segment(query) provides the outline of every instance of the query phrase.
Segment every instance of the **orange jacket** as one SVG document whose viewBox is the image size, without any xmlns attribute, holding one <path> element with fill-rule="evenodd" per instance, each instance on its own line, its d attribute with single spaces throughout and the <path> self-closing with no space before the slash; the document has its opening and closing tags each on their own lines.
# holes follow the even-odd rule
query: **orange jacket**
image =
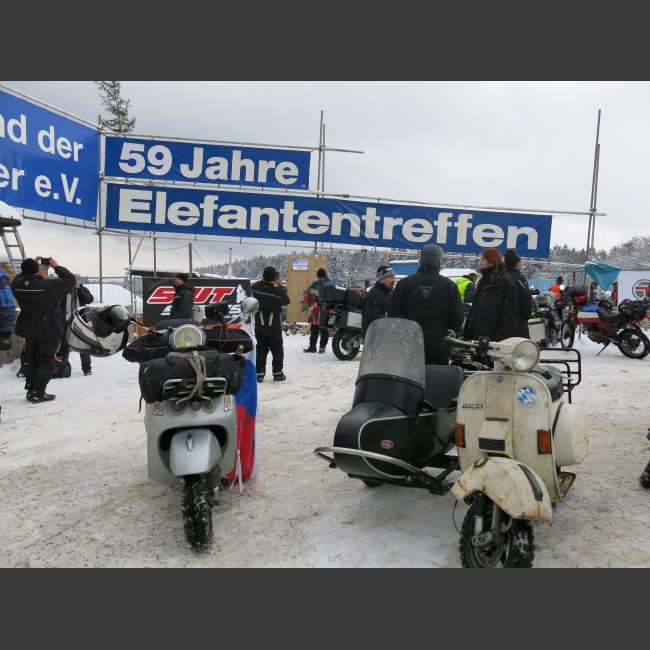
<svg viewBox="0 0 650 650">
<path fill-rule="evenodd" d="M 559 284 L 554 284 L 554 285 L 550 287 L 549 291 L 551 292 L 555 292 L 556 296 L 556 298 L 560 298 L 561 294 L 561 285 Z"/>
</svg>

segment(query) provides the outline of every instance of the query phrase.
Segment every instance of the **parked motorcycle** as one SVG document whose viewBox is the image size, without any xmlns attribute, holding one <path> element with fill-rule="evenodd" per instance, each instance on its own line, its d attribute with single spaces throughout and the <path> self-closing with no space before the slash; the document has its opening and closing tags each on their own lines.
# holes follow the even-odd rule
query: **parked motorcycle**
<svg viewBox="0 0 650 650">
<path fill-rule="evenodd" d="M 530 339 L 536 342 L 540 348 L 556 347 L 560 343 L 561 322 L 554 306 L 555 296 L 554 292 L 544 292 L 533 296 L 533 312 L 528 322 L 529 328 Z"/>
<path fill-rule="evenodd" d="M 650 352 L 650 341 L 639 325 L 648 315 L 650 303 L 647 297 L 642 300 L 623 300 L 619 305 L 618 312 L 612 312 L 613 304 L 606 298 L 601 299 L 596 306 L 589 303 L 586 287 L 569 287 L 566 291 L 568 310 L 567 318 L 562 326 L 561 337 L 562 347 L 571 348 L 574 343 L 576 330 L 580 325 L 590 340 L 603 345 L 603 350 L 613 343 L 626 357 L 643 360 Z"/>
<path fill-rule="evenodd" d="M 386 318 L 369 325 L 351 410 L 341 418 L 335 432 L 333 447 L 317 447 L 314 454 L 372 488 L 384 483 L 428 489 L 430 493 L 444 495 L 450 490 L 455 498 L 471 505 L 460 533 L 461 564 L 466 567 L 531 567 L 534 555 L 533 534 L 529 521 L 552 522 L 551 503 L 561 501 L 576 475 L 560 472 L 560 466 L 579 464 L 587 453 L 586 419 L 581 409 L 562 400 L 566 378 L 560 370 L 539 365 L 539 348 L 533 341 L 517 338 L 490 344 L 487 338 L 473 343 L 447 338 L 448 344 L 491 357 L 495 370 L 464 370 L 459 366 L 424 366 L 422 330 L 410 320 Z M 464 473 L 454 485 L 444 479 L 458 468 Z M 458 456 L 448 453 L 457 445 Z M 430 468 L 443 469 L 435 476 Z M 579 367 L 579 353 L 574 351 Z"/>
<path fill-rule="evenodd" d="M 319 320 L 319 327 L 326 327 L 335 331 L 332 341 L 332 349 L 337 359 L 345 361 L 354 359 L 358 354 L 363 343 L 362 320 L 362 303 L 363 299 L 357 292 L 344 288 L 332 286 L 326 286 L 321 289 L 321 296 L 322 305 Z"/>
<path fill-rule="evenodd" d="M 176 319 L 161 321 L 153 330 L 124 348 L 123 356 L 127 361 L 140 363 L 139 380 L 141 395 L 146 404 L 144 418 L 147 435 L 149 477 L 158 483 L 171 486 L 180 486 L 185 538 L 190 547 L 197 552 L 205 552 L 210 548 L 212 537 L 211 507 L 219 503 L 222 481 L 236 466 L 237 428 L 236 396 L 244 380 L 247 363 L 242 354 L 253 349 L 251 337 L 244 329 L 228 329 L 224 317 L 228 312 L 228 304 L 223 302 L 206 308 L 206 317 L 201 325 L 198 321 Z M 100 340 L 107 335 L 98 331 L 96 316 L 81 314 L 76 311 L 68 340 L 73 348 L 93 338 Z M 255 298 L 247 298 L 241 303 L 242 319 L 257 312 L 258 304 Z"/>
</svg>

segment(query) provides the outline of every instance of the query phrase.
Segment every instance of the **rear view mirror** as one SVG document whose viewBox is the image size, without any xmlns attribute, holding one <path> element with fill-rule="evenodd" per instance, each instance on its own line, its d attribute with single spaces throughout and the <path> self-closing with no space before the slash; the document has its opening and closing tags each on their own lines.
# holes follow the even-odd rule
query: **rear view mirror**
<svg viewBox="0 0 650 650">
<path fill-rule="evenodd" d="M 242 301 L 241 306 L 241 312 L 248 315 L 252 315 L 256 314 L 259 309 L 259 302 L 254 297 L 248 297 Z"/>
</svg>

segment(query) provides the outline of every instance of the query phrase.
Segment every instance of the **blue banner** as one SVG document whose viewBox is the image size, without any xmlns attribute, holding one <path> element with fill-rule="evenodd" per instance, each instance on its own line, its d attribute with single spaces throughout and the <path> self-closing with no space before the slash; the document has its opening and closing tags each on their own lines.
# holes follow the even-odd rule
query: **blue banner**
<svg viewBox="0 0 650 650">
<path fill-rule="evenodd" d="M 376 247 L 418 249 L 428 243 L 437 243 L 444 251 L 477 254 L 487 247 L 495 247 L 502 251 L 513 247 L 520 256 L 547 258 L 549 253 L 552 216 L 427 207 L 272 194 L 198 190 L 177 188 L 152 188 L 108 184 L 106 228 L 296 241 L 308 241 Z"/>
<path fill-rule="evenodd" d="M 308 189 L 311 152 L 291 149 L 276 149 L 223 145 L 210 145 L 162 140 L 148 140 L 132 138 L 106 137 L 105 158 L 105 174 L 110 177 L 148 179 L 208 184 L 222 184 L 240 186 L 261 186 L 302 190 Z"/>
<path fill-rule="evenodd" d="M 12 206 L 92 221 L 96 220 L 99 180 L 98 131 L 73 120 L 0 90 L 0 199 Z"/>
</svg>

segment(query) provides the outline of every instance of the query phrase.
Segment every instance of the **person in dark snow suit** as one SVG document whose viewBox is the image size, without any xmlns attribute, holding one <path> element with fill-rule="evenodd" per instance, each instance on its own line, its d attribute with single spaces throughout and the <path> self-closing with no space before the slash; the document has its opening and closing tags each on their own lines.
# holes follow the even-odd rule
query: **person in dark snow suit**
<svg viewBox="0 0 650 650">
<path fill-rule="evenodd" d="M 20 311 L 14 332 L 26 340 L 26 381 L 27 399 L 33 403 L 37 403 L 54 400 L 56 396 L 45 394 L 46 387 L 52 376 L 55 363 L 55 355 L 65 328 L 65 323 L 60 303 L 74 287 L 77 281 L 74 275 L 51 258 L 49 264 L 59 278 L 55 279 L 44 278 L 39 273 L 39 262 L 41 257 L 25 259 L 21 265 L 22 273 L 16 276 L 11 284 L 12 291 L 20 307 Z"/>
<path fill-rule="evenodd" d="M 257 373 L 258 382 L 262 382 L 266 373 L 266 364 L 268 353 L 272 353 L 272 369 L 274 381 L 284 381 L 286 377 L 283 372 L 283 361 L 284 357 L 282 325 L 282 308 L 291 303 L 286 291 L 282 286 L 282 281 L 274 267 L 266 267 L 263 272 L 263 280 L 252 284 L 252 296 L 259 301 L 259 309 L 255 316 L 256 357 Z"/>
<path fill-rule="evenodd" d="M 463 321 L 463 313 L 460 293 L 455 283 L 440 274 L 442 255 L 442 249 L 433 243 L 423 247 L 420 256 L 420 267 L 416 273 L 398 282 L 391 298 L 388 313 L 388 317 L 398 317 L 412 320 L 418 323 L 423 330 L 425 351 L 425 364 L 448 365 L 451 351 L 443 342 L 449 331 L 461 328 Z"/>
<path fill-rule="evenodd" d="M 389 302 L 391 291 L 395 284 L 395 274 L 393 269 L 388 266 L 380 266 L 377 271 L 377 280 L 373 287 L 367 293 L 364 301 L 362 317 L 362 325 L 363 335 L 365 336 L 369 325 L 375 320 L 380 319 L 385 317 L 388 310 Z"/>
<path fill-rule="evenodd" d="M 486 336 L 492 341 L 499 341 L 515 336 L 518 317 L 517 289 L 511 276 L 504 271 L 503 259 L 501 253 L 496 248 L 488 248 L 483 251 L 479 263 L 480 272 L 482 276 L 478 283 L 472 307 L 465 323 L 464 334 L 465 340 L 475 340 L 480 336 Z"/>
<path fill-rule="evenodd" d="M 533 305 L 533 300 L 527 280 L 520 271 L 521 265 L 521 259 L 513 249 L 507 249 L 504 258 L 504 263 L 505 271 L 513 280 L 517 289 L 518 311 L 518 318 L 515 333 L 516 337 L 530 338 L 528 323 L 532 313 Z"/>
<path fill-rule="evenodd" d="M 195 288 L 187 283 L 188 279 L 188 274 L 184 273 L 180 273 L 176 275 L 174 282 L 175 288 L 175 295 L 173 299 L 170 311 L 170 319 L 193 319 L 194 294 Z"/>
<path fill-rule="evenodd" d="M 65 329 L 61 339 L 61 344 L 57 354 L 62 358 L 62 362 L 65 366 L 69 362 L 70 346 L 67 340 L 67 332 L 74 310 L 92 303 L 94 301 L 94 297 L 90 291 L 77 281 L 76 285 L 72 292 L 67 295 L 65 299 L 61 301 L 61 305 L 65 323 Z M 79 353 L 84 376 L 92 375 L 91 358 L 90 354 Z"/>
</svg>

